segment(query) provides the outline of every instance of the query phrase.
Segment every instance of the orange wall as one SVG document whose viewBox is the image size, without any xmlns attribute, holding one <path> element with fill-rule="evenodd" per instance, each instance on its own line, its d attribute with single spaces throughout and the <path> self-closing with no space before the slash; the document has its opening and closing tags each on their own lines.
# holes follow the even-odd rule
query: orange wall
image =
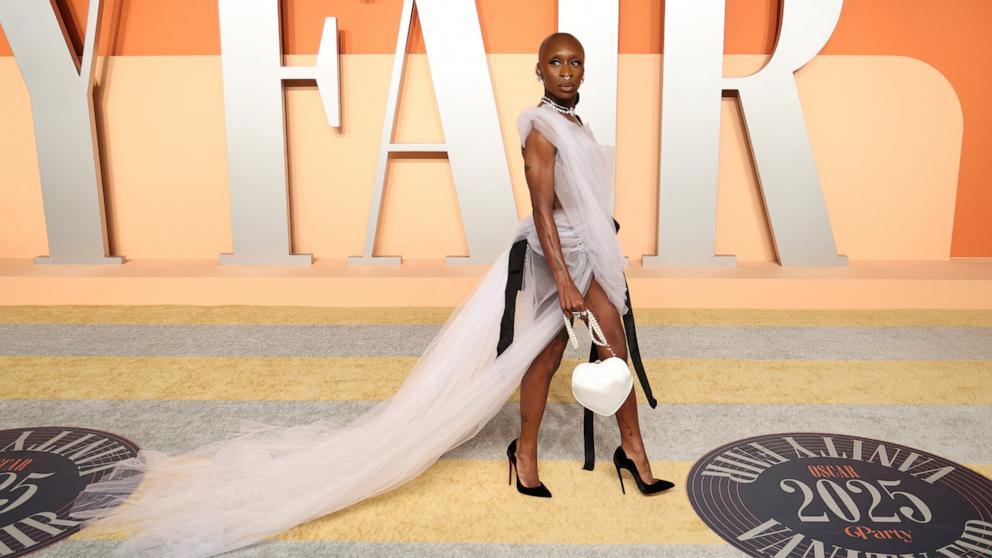
<svg viewBox="0 0 992 558">
<path fill-rule="evenodd" d="M 992 18 L 992 0 L 846 0 L 840 22 L 822 54 L 901 55 L 923 60 L 944 74 L 959 95 L 965 122 L 951 252 L 951 257 L 992 257 L 992 165 L 986 155 L 992 151 L 992 103 L 986 102 L 988 60 L 992 59 L 992 36 L 986 29 Z M 118 55 L 186 55 L 219 53 L 217 2 L 206 0 L 104 0 L 104 31 L 101 38 L 101 51 Z M 312 54 L 317 46 L 324 16 L 338 16 L 341 53 L 392 53 L 402 0 L 283 0 L 284 42 L 287 54 Z M 556 0 L 477 0 L 486 48 L 489 53 L 532 53 L 542 38 L 555 29 Z M 768 53 L 774 45 L 778 0 L 728 0 L 727 54 Z M 661 53 L 663 0 L 623 0 L 620 4 L 620 53 Z M 79 50 L 88 0 L 55 0 L 62 8 Z M 423 43 L 418 26 L 411 31 L 411 52 L 423 52 Z M 10 56 L 9 46 L 0 30 L 0 56 Z"/>
</svg>

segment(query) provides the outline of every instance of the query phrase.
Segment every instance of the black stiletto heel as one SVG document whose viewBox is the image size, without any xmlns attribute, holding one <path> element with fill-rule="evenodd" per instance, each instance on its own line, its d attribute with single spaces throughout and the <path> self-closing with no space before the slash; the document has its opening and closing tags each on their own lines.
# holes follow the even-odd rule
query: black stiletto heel
<svg viewBox="0 0 992 558">
<path fill-rule="evenodd" d="M 617 463 L 616 454 L 615 452 L 614 457 L 614 462 L 619 480 L 621 485 L 622 492 L 625 496 L 625 490 L 621 473 L 621 466 Z"/>
<path fill-rule="evenodd" d="M 621 473 L 621 469 L 627 469 L 633 477 L 638 489 L 642 494 L 649 495 L 661 492 L 674 487 L 673 483 L 667 480 L 657 479 L 651 484 L 645 483 L 641 478 L 638 472 L 635 464 L 626 454 L 622 446 L 618 446 L 614 452 L 613 459 L 621 485 L 622 493 L 625 494 L 624 484 Z"/>
<path fill-rule="evenodd" d="M 521 484 L 519 478 L 519 474 L 517 474 L 516 485 L 517 491 L 526 495 L 540 497 L 552 497 L 551 493 L 546 486 L 542 483 L 535 487 L 526 487 Z M 516 447 L 517 439 L 514 439 L 509 445 L 507 449 L 507 455 L 509 463 L 509 474 L 508 485 L 512 479 L 513 473 L 516 469 Z"/>
</svg>

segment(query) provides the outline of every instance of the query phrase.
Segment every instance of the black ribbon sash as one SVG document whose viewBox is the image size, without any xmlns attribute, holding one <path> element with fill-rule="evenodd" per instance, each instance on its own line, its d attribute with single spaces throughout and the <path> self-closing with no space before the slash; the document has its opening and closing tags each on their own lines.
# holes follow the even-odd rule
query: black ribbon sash
<svg viewBox="0 0 992 558">
<path fill-rule="evenodd" d="M 521 289 L 527 244 L 526 239 L 521 239 L 513 244 L 509 252 L 508 272 L 505 290 L 505 301 L 504 310 L 500 324 L 500 336 L 497 347 L 497 357 L 512 344 L 513 338 L 517 292 Z M 651 408 L 657 408 L 657 402 L 653 395 L 640 355 L 632 306 L 628 287 L 625 294 L 626 303 L 628 310 L 622 317 L 628 349 L 628 353 L 645 396 Z M 594 471 L 595 455 L 594 426 L 594 413 L 588 409 L 584 408 L 583 418 L 584 460 L 583 470 Z M 596 344 L 591 344 L 589 362 L 597 361 Z M 615 232 L 619 232 L 620 224 L 614 219 Z"/>
</svg>

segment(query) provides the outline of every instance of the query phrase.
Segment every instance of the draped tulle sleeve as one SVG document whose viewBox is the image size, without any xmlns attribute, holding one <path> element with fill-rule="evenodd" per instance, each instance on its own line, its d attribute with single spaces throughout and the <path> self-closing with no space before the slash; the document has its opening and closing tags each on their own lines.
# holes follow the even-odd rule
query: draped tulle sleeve
<svg viewBox="0 0 992 558">
<path fill-rule="evenodd" d="M 527 138 L 529 136 L 531 129 L 535 128 L 540 132 L 553 144 L 555 144 L 553 140 L 553 134 L 543 121 L 539 119 L 540 113 L 535 108 L 526 109 L 518 116 L 518 124 L 520 143 L 522 147 L 525 147 Z"/>
</svg>

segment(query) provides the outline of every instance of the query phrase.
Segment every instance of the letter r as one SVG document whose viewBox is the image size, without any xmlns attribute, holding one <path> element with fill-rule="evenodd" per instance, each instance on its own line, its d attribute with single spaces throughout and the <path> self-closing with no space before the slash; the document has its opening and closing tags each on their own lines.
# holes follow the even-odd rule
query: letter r
<svg viewBox="0 0 992 558">
<path fill-rule="evenodd" d="M 734 256 L 715 256 L 717 175 L 719 159 L 720 105 L 724 91 L 738 96 L 774 244 L 781 265 L 846 265 L 846 257 L 837 254 L 793 73 L 811 60 L 824 45 L 838 22 L 843 0 L 784 0 L 781 28 L 774 52 L 765 67 L 749 77 L 723 78 L 723 41 L 725 18 L 725 0 L 670 0 L 666 3 L 659 205 L 658 256 L 645 256 L 644 265 L 695 265 L 734 264 Z"/>
</svg>

